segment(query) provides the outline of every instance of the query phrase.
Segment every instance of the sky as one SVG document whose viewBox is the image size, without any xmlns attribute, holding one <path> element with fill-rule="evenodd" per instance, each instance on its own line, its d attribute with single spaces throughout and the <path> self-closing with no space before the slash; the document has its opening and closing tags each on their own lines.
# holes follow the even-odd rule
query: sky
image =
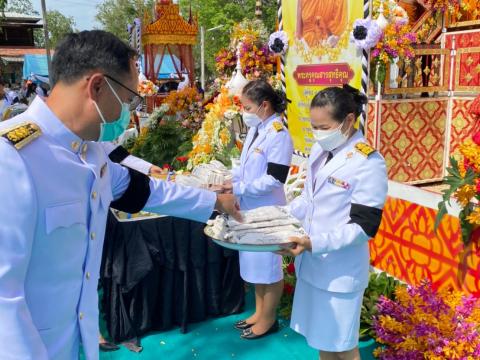
<svg viewBox="0 0 480 360">
<path fill-rule="evenodd" d="M 95 20 L 95 16 L 97 12 L 96 6 L 104 1 L 102 0 L 45 0 L 46 4 L 47 10 L 57 10 L 63 14 L 74 18 L 77 30 L 89 30 L 100 26 Z M 41 14 L 41 0 L 32 0 L 35 9 Z"/>
</svg>

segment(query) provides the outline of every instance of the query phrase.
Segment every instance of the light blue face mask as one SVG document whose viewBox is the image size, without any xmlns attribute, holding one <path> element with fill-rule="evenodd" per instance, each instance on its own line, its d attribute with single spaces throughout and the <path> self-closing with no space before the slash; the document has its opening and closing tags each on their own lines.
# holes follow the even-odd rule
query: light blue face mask
<svg viewBox="0 0 480 360">
<path fill-rule="evenodd" d="M 104 117 L 96 102 L 94 104 L 101 118 L 102 122 L 100 125 L 100 133 L 98 141 L 101 142 L 107 142 L 115 140 L 123 134 L 126 130 L 130 122 L 130 105 L 122 102 L 120 98 L 115 91 L 108 80 L 107 78 L 106 81 L 111 90 L 121 105 L 122 109 L 121 110 L 120 117 L 116 120 L 112 122 L 107 122 Z"/>
</svg>

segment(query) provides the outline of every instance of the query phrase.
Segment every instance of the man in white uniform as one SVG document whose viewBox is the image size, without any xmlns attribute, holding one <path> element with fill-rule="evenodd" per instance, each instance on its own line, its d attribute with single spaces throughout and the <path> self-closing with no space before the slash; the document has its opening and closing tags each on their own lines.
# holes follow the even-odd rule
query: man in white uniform
<svg viewBox="0 0 480 360">
<path fill-rule="evenodd" d="M 135 67 L 136 53 L 112 34 L 101 31 L 85 31 L 80 33 L 68 35 L 56 50 L 51 76 L 54 86 L 46 102 L 38 97 L 26 112 L 12 119 L 0 123 L 0 198 L 2 202 L 0 211 L 0 359 L 77 360 L 81 343 L 88 360 L 98 359 L 98 313 L 97 286 L 107 214 L 110 206 L 129 212 L 137 212 L 143 208 L 166 215 L 183 217 L 198 221 L 206 221 L 214 209 L 239 217 L 233 195 L 217 195 L 211 192 L 185 187 L 154 179 L 110 161 L 99 141 L 112 141 L 124 131 L 129 119 L 129 110 L 138 104 L 136 91 L 138 79 Z"/>
</svg>

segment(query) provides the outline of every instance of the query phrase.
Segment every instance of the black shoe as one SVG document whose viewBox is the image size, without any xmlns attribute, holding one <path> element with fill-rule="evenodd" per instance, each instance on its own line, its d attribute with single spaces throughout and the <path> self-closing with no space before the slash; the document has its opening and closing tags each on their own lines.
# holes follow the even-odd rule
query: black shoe
<svg viewBox="0 0 480 360">
<path fill-rule="evenodd" d="M 108 342 L 102 342 L 104 343 L 99 343 L 99 347 L 100 351 L 105 352 L 109 352 L 116 351 L 120 349 L 118 345 Z"/>
<path fill-rule="evenodd" d="M 271 334 L 275 333 L 279 331 L 279 324 L 277 320 L 276 320 L 269 330 L 268 330 L 263 334 L 260 335 L 254 334 L 252 329 L 251 328 L 245 329 L 241 335 L 241 338 L 245 339 L 250 340 L 258 339 Z"/>
<path fill-rule="evenodd" d="M 234 325 L 235 328 L 239 330 L 244 330 L 249 328 L 253 326 L 253 324 L 249 324 L 245 321 L 247 320 L 243 320 L 236 322 Z"/>
</svg>

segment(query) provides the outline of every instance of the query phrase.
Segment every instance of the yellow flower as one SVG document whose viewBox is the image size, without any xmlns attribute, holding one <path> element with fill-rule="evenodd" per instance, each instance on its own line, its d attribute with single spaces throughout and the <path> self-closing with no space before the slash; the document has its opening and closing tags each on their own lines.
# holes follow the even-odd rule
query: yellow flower
<svg viewBox="0 0 480 360">
<path fill-rule="evenodd" d="M 480 225 L 480 207 L 476 207 L 472 212 L 466 219 L 472 224 L 476 225 Z"/>
<path fill-rule="evenodd" d="M 459 188 L 455 194 L 455 197 L 461 206 L 464 207 L 468 205 L 473 197 L 475 196 L 476 192 L 475 186 L 473 185 L 465 185 L 460 188 Z"/>
</svg>

